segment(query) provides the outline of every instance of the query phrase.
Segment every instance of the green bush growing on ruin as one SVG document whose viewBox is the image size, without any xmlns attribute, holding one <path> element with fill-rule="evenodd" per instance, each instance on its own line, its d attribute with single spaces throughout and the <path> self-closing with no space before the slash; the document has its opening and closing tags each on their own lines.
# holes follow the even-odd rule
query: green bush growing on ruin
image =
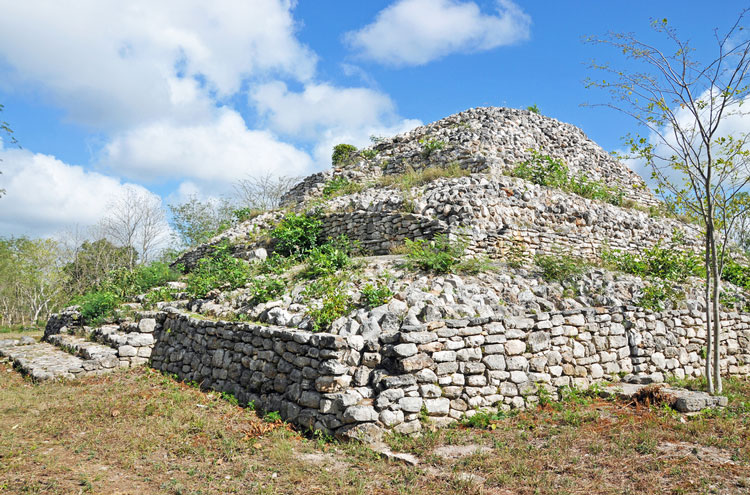
<svg viewBox="0 0 750 495">
<path fill-rule="evenodd" d="M 540 110 L 536 104 L 534 104 L 525 108 L 527 109 L 527 110 L 535 114 L 540 114 Z"/>
<path fill-rule="evenodd" d="M 312 249 L 307 253 L 306 260 L 306 267 L 302 275 L 308 278 L 316 278 L 333 274 L 338 270 L 351 264 L 351 256 L 356 248 L 356 244 L 350 241 L 344 234 L 340 236 Z"/>
<path fill-rule="evenodd" d="M 412 269 L 419 269 L 441 273 L 452 273 L 460 263 L 466 247 L 466 243 L 460 240 L 452 241 L 446 234 L 438 234 L 431 240 L 420 240 L 414 241 L 406 239 L 406 249 L 407 265 Z"/>
<path fill-rule="evenodd" d="M 678 250 L 675 246 L 664 246 L 659 242 L 653 246 L 638 253 L 606 249 L 602 252 L 601 257 L 604 264 L 621 271 L 643 277 L 654 277 L 667 280 L 683 281 L 690 276 L 706 276 L 701 257 L 693 253 Z"/>
<path fill-rule="evenodd" d="M 595 181 L 581 174 L 571 177 L 569 169 L 562 160 L 531 150 L 531 158 L 516 165 L 512 171 L 511 175 L 542 186 L 561 189 L 588 199 L 598 200 L 618 206 L 623 204 L 624 195 L 621 190 L 611 187 L 600 181 Z"/>
<path fill-rule="evenodd" d="M 97 325 L 103 321 L 114 316 L 118 307 L 122 301 L 116 293 L 105 290 L 98 290 L 89 292 L 71 301 L 80 306 L 80 311 L 83 322 L 92 325 Z"/>
<path fill-rule="evenodd" d="M 214 289 L 231 290 L 245 286 L 249 279 L 251 272 L 249 264 L 245 261 L 232 256 L 230 247 L 227 241 L 215 246 L 211 254 L 199 260 L 196 267 L 187 277 L 187 291 L 192 297 L 201 298 Z"/>
<path fill-rule="evenodd" d="M 302 293 L 303 298 L 307 299 L 308 309 L 306 315 L 310 318 L 312 325 L 312 330 L 316 332 L 327 330 L 336 319 L 346 315 L 354 308 L 351 297 L 347 291 L 346 282 L 343 277 L 338 277 L 334 275 L 328 275 L 309 285 Z M 320 299 L 318 303 L 309 301 L 310 298 Z"/>
<path fill-rule="evenodd" d="M 322 227 L 322 222 L 317 213 L 288 213 L 271 232 L 271 236 L 275 243 L 274 247 L 274 251 L 283 256 L 291 256 L 298 257 L 304 255 L 320 244 L 319 239 Z"/>
<path fill-rule="evenodd" d="M 332 164 L 334 167 L 348 165 L 353 159 L 356 155 L 357 149 L 356 147 L 350 144 L 339 144 L 334 146 L 332 156 Z"/>
<path fill-rule="evenodd" d="M 435 152 L 444 148 L 446 143 L 442 140 L 428 139 L 425 138 L 418 141 L 421 146 L 422 144 L 422 154 L 423 158 L 428 158 Z"/>
<path fill-rule="evenodd" d="M 655 311 L 662 311 L 666 309 L 666 302 L 675 302 L 685 298 L 684 292 L 675 289 L 672 284 L 666 280 L 652 279 L 651 284 L 644 287 L 642 296 L 637 304 L 641 307 Z"/>
<path fill-rule="evenodd" d="M 322 192 L 324 198 L 330 198 L 334 196 L 339 191 L 347 186 L 350 182 L 346 177 L 340 176 L 336 176 L 329 180 L 325 185 Z"/>
<path fill-rule="evenodd" d="M 376 285 L 369 283 L 362 288 L 361 292 L 363 305 L 368 309 L 372 309 L 379 306 L 386 304 L 392 299 L 393 293 L 387 285 L 380 283 Z"/>
<path fill-rule="evenodd" d="M 541 269 L 543 278 L 548 281 L 553 281 L 561 283 L 579 280 L 588 267 L 588 263 L 581 259 L 568 255 L 538 255 L 534 257 L 535 264 Z"/>
<path fill-rule="evenodd" d="M 251 278 L 248 284 L 248 289 L 250 297 L 250 303 L 254 305 L 268 302 L 277 299 L 284 294 L 286 287 L 284 281 L 276 277 L 264 276 Z"/>
</svg>

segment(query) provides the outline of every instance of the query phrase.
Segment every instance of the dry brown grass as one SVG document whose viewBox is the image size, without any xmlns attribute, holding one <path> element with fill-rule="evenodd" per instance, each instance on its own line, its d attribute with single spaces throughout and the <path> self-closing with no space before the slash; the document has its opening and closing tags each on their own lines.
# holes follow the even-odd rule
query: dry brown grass
<svg viewBox="0 0 750 495">
<path fill-rule="evenodd" d="M 391 437 L 391 447 L 417 454 L 422 461 L 417 468 L 387 461 L 360 445 L 325 442 L 305 437 L 280 423 L 266 423 L 253 412 L 233 405 L 214 393 L 207 393 L 143 368 L 69 383 L 32 384 L 0 363 L 0 493 L 91 493 L 114 494 L 149 493 L 190 494 L 258 493 L 343 494 L 493 494 L 750 493 L 750 382 L 730 381 L 731 402 L 729 411 L 686 418 L 657 409 L 589 399 L 548 406 L 490 422 L 493 429 L 454 428 L 428 432 L 420 438 Z M 456 449 L 457 456 L 440 455 L 436 448 L 448 445 L 486 447 Z"/>
</svg>

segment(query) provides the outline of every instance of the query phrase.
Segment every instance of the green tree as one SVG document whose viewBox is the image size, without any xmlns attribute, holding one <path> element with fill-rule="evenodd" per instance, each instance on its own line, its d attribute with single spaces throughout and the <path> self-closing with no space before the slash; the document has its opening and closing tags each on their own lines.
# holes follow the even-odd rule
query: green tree
<svg viewBox="0 0 750 495">
<path fill-rule="evenodd" d="M 138 257 L 133 248 L 121 247 L 116 246 L 108 240 L 103 238 L 95 241 L 84 241 L 72 254 L 72 260 L 64 265 L 63 269 L 66 276 L 66 292 L 71 296 L 81 295 L 93 288 L 100 286 L 106 279 L 108 274 L 112 271 L 129 267 L 131 258 Z"/>
<path fill-rule="evenodd" d="M 589 40 L 613 47 L 633 64 L 626 69 L 596 63 L 593 67 L 606 73 L 606 79 L 589 80 L 589 86 L 608 90 L 612 100 L 607 106 L 625 113 L 637 121 L 646 132 L 626 138 L 632 156 L 644 160 L 650 167 L 659 192 L 680 208 L 702 220 L 704 239 L 704 261 L 706 269 L 705 303 L 707 351 L 705 373 L 710 393 L 722 393 L 719 346 L 721 334 L 720 308 L 721 278 L 734 225 L 748 210 L 746 191 L 750 178 L 748 135 L 726 133 L 727 119 L 746 114 L 741 107 L 750 95 L 750 40 L 744 25 L 748 9 L 741 12 L 732 26 L 724 34 L 714 31 L 718 49 L 710 59 L 700 60 L 688 42 L 681 39 L 665 19 L 652 22 L 652 27 L 665 41 L 665 47 L 660 47 L 641 41 L 632 34 L 611 33 L 606 37 Z"/>
<path fill-rule="evenodd" d="M 227 201 L 201 201 L 195 196 L 191 196 L 186 202 L 177 204 L 170 204 L 169 208 L 171 215 L 171 224 L 178 238 L 178 242 L 187 248 L 203 244 L 232 223 L 232 205 Z"/>
<path fill-rule="evenodd" d="M 61 250 L 57 242 L 50 239 L 32 239 L 21 237 L 19 238 L 0 239 L 0 305 L 2 309 L 1 324 L 6 325 L 20 324 L 25 325 L 35 323 L 59 307 L 63 297 L 64 275 L 61 269 Z"/>
</svg>

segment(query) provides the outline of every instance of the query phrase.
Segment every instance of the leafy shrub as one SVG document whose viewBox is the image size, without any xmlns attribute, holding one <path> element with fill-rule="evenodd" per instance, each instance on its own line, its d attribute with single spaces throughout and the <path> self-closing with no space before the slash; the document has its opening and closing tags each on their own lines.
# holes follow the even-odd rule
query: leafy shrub
<svg viewBox="0 0 750 495">
<path fill-rule="evenodd" d="M 420 139 L 418 143 L 422 145 L 422 156 L 427 159 L 434 152 L 443 149 L 445 145 L 445 142 L 441 140 L 429 139 Z"/>
<path fill-rule="evenodd" d="M 361 290 L 363 301 L 366 308 L 371 309 L 387 303 L 392 299 L 393 293 L 385 284 L 379 283 L 376 286 L 372 284 L 368 283 Z"/>
<path fill-rule="evenodd" d="M 167 282 L 177 280 L 179 276 L 177 272 L 171 269 L 166 263 L 159 262 L 155 262 L 148 265 L 138 266 L 131 270 L 123 268 L 110 272 L 107 276 L 99 289 L 116 294 L 119 298 L 124 298 L 145 292 L 152 288 L 166 284 Z"/>
<path fill-rule="evenodd" d="M 271 253 L 264 261 L 254 266 L 258 274 L 268 274 L 281 275 L 287 271 L 290 267 L 294 265 L 296 261 L 295 259 L 282 256 L 277 253 Z"/>
<path fill-rule="evenodd" d="M 511 171 L 511 175 L 546 187 L 558 188 L 589 199 L 600 200 L 618 206 L 623 205 L 623 192 L 619 189 L 610 187 L 599 181 L 592 180 L 583 175 L 570 176 L 568 166 L 562 161 L 532 150 L 532 159 L 520 163 Z"/>
<path fill-rule="evenodd" d="M 332 156 L 332 164 L 335 168 L 335 166 L 345 165 L 351 162 L 357 151 L 357 149 L 355 146 L 348 144 L 339 144 L 334 146 Z"/>
<path fill-rule="evenodd" d="M 564 282 L 578 280 L 583 274 L 587 268 L 587 263 L 580 259 L 570 256 L 559 256 L 539 255 L 534 258 L 535 263 L 541 268 L 543 279 L 550 281 Z"/>
<path fill-rule="evenodd" d="M 250 302 L 257 305 L 263 303 L 276 299 L 282 295 L 286 288 L 283 280 L 271 277 L 257 277 L 250 280 L 249 285 L 249 289 L 251 297 Z"/>
<path fill-rule="evenodd" d="M 492 266 L 489 260 L 483 256 L 474 256 L 458 263 L 456 267 L 455 271 L 466 274 L 474 275 L 491 270 Z"/>
<path fill-rule="evenodd" d="M 91 324 L 98 324 L 103 320 L 113 316 L 121 301 L 117 294 L 113 292 L 104 290 L 100 290 L 87 293 L 75 299 L 73 303 L 79 305 L 82 318 L 84 322 Z"/>
<path fill-rule="evenodd" d="M 250 268 L 247 262 L 231 256 L 229 243 L 222 243 L 214 248 L 210 255 L 199 260 L 196 267 L 187 277 L 187 291 L 191 296 L 199 298 L 204 297 L 210 291 L 217 288 L 232 290 L 245 285 L 250 277 Z"/>
<path fill-rule="evenodd" d="M 152 290 L 147 293 L 142 303 L 145 309 L 150 309 L 156 307 L 157 302 L 166 302 L 173 301 L 175 296 L 175 290 L 167 287 L 160 287 Z"/>
<path fill-rule="evenodd" d="M 722 274 L 722 279 L 750 291 L 750 266 L 742 265 L 731 259 L 728 259 L 724 266 Z"/>
<path fill-rule="evenodd" d="M 244 207 L 242 208 L 238 208 L 231 211 L 232 216 L 236 222 L 242 222 L 253 219 L 258 216 L 264 212 L 264 210 L 257 208 Z"/>
<path fill-rule="evenodd" d="M 464 417 L 461 421 L 462 425 L 473 428 L 488 429 L 495 429 L 494 423 L 507 417 L 504 413 L 500 412 L 495 413 L 483 410 L 479 410 L 469 417 Z"/>
<path fill-rule="evenodd" d="M 531 112 L 535 114 L 540 114 L 540 110 L 536 104 L 534 104 L 532 105 L 527 107 L 526 109 Z"/>
<path fill-rule="evenodd" d="M 281 255 L 290 256 L 297 256 L 305 254 L 319 244 L 319 239 L 322 223 L 317 214 L 305 214 L 290 213 L 284 217 L 276 227 L 272 230 L 271 235 L 275 242 L 275 251 Z"/>
<path fill-rule="evenodd" d="M 679 291 L 674 288 L 671 283 L 663 280 L 652 280 L 652 283 L 644 288 L 643 293 L 639 301 L 638 306 L 655 311 L 662 311 L 666 309 L 666 302 L 669 301 L 673 302 L 685 298 L 684 292 Z"/>
<path fill-rule="evenodd" d="M 438 273 L 448 273 L 453 272 L 455 268 L 460 262 L 466 247 L 465 243 L 460 241 L 452 242 L 446 234 L 437 234 L 435 238 L 429 241 L 423 240 L 412 241 L 406 239 L 407 258 L 409 266 L 413 269 L 417 268 L 430 271 L 434 271 Z"/>
<path fill-rule="evenodd" d="M 341 176 L 336 176 L 327 182 L 323 189 L 322 193 L 325 198 L 330 198 L 334 196 L 338 191 L 342 189 L 349 184 L 349 180 L 345 177 Z"/>
<path fill-rule="evenodd" d="M 378 152 L 376 149 L 366 149 L 360 151 L 360 155 L 367 160 L 371 160 L 373 159 L 377 156 Z"/>
<path fill-rule="evenodd" d="M 544 155 L 536 151 L 532 151 L 532 158 L 527 161 L 519 163 L 513 170 L 511 175 L 546 187 L 563 188 L 568 182 L 568 168 L 561 160 L 552 158 L 548 155 Z"/>
<path fill-rule="evenodd" d="M 675 246 L 663 247 L 659 242 L 653 246 L 646 249 L 641 253 L 633 253 L 616 250 L 604 250 L 601 257 L 604 263 L 624 272 L 644 277 L 655 277 L 663 279 L 681 281 L 690 276 L 705 276 L 703 260 L 693 253 L 680 251 Z"/>
<path fill-rule="evenodd" d="M 338 270 L 350 264 L 351 260 L 350 256 L 354 250 L 354 246 L 346 236 L 342 235 L 330 241 L 309 251 L 306 261 L 307 265 L 304 274 L 307 278 L 315 278 L 335 273 Z"/>
<path fill-rule="evenodd" d="M 379 180 L 378 185 L 385 187 L 395 187 L 407 191 L 414 187 L 420 186 L 441 178 L 453 178 L 462 177 L 470 175 L 470 171 L 460 167 L 458 163 L 453 163 L 443 167 L 438 166 L 425 168 L 417 170 L 410 168 L 401 174 L 389 175 L 384 176 Z"/>
<path fill-rule="evenodd" d="M 351 299 L 342 280 L 333 276 L 328 276 L 307 287 L 303 295 L 309 297 L 313 297 L 321 299 L 320 304 L 309 304 L 307 315 L 311 318 L 314 332 L 323 331 L 329 328 L 333 321 L 349 313 L 353 308 Z"/>
</svg>

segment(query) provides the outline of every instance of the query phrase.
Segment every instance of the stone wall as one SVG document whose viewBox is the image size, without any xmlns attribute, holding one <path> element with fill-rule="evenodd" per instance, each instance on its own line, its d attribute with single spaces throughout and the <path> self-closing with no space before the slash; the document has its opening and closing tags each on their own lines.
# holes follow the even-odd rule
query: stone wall
<svg viewBox="0 0 750 495">
<path fill-rule="evenodd" d="M 701 312 L 684 310 L 655 313 L 632 307 L 613 307 L 536 314 L 529 317 L 510 316 L 428 321 L 419 325 L 402 325 L 394 331 L 363 335 L 336 335 L 241 323 L 200 320 L 169 310 L 161 313 L 150 365 L 207 388 L 234 394 L 242 402 L 252 402 L 264 411 L 278 410 L 285 420 L 307 427 L 339 434 L 391 430 L 411 434 L 422 429 L 421 415 L 426 413 L 435 424 L 442 425 L 456 420 L 478 408 L 521 408 L 538 400 L 538 387 L 544 387 L 554 397 L 562 386 L 587 387 L 602 380 L 663 381 L 666 376 L 695 377 L 702 373 L 705 332 Z M 750 374 L 750 314 L 722 313 L 723 329 L 721 367 L 726 374 L 742 375 Z"/>
<path fill-rule="evenodd" d="M 659 242 L 669 243 L 677 232 L 684 238 L 680 244 L 686 249 L 700 250 L 700 233 L 693 227 L 670 218 L 654 217 L 643 211 L 586 199 L 576 195 L 535 185 L 509 176 L 480 174 L 467 177 L 437 180 L 407 194 L 393 189 L 373 188 L 357 194 L 333 198 L 327 202 L 322 216 L 324 237 L 335 237 L 343 234 L 360 242 L 371 254 L 388 254 L 390 249 L 403 244 L 405 239 L 429 239 L 440 232 L 469 238 L 469 252 L 488 255 L 493 258 L 505 258 L 510 251 L 519 249 L 529 256 L 540 254 L 552 255 L 570 252 L 580 257 L 596 259 L 605 247 L 636 253 Z M 225 239 L 233 243 L 236 256 L 246 259 L 259 259 L 258 248 L 268 247 L 267 242 L 255 241 L 254 233 L 281 219 L 279 211 L 265 215 L 235 228 L 207 244 L 183 254 L 177 262 L 191 269 L 200 257 L 210 252 L 212 245 Z"/>
<path fill-rule="evenodd" d="M 573 174 L 579 174 L 621 189 L 627 198 L 645 206 L 658 205 L 658 201 L 648 189 L 641 177 L 590 140 L 579 128 L 552 118 L 519 109 L 487 107 L 470 109 L 390 138 L 384 138 L 366 150 L 374 155 L 368 158 L 360 157 L 337 172 L 353 180 L 364 180 L 382 175 L 399 174 L 407 170 L 455 164 L 472 172 L 507 173 L 519 163 L 532 158 L 532 150 L 563 160 Z M 293 188 L 283 199 L 284 204 L 293 206 L 313 197 L 319 197 L 325 182 L 333 176 L 333 171 L 328 170 L 308 177 Z M 441 142 L 443 147 L 428 153 L 424 145 L 430 142 Z"/>
</svg>

